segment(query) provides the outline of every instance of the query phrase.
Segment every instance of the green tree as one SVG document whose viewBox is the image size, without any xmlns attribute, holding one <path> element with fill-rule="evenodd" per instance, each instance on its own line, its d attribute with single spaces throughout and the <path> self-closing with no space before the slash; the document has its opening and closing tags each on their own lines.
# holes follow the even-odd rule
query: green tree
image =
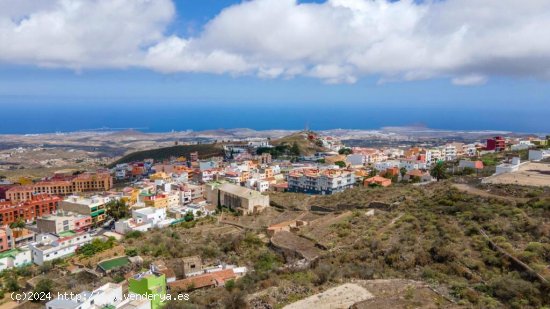
<svg viewBox="0 0 550 309">
<path fill-rule="evenodd" d="M 447 178 L 447 175 L 445 166 L 444 162 L 440 161 L 430 170 L 430 175 L 435 178 L 436 178 L 438 182 L 439 180 Z"/>
<path fill-rule="evenodd" d="M 338 151 L 340 153 L 338 154 L 344 155 L 348 155 L 353 153 L 352 149 L 350 148 L 343 148 Z"/>
<path fill-rule="evenodd" d="M 404 177 L 406 175 L 407 171 L 408 170 L 404 167 L 401 167 L 400 170 L 401 177 Z"/>
<path fill-rule="evenodd" d="M 369 177 L 373 177 L 377 175 L 378 175 L 379 171 L 375 168 L 373 168 L 369 173 Z"/>
<path fill-rule="evenodd" d="M 107 214 L 114 219 L 117 220 L 129 217 L 130 215 L 130 211 L 128 206 L 124 200 L 113 200 L 106 204 Z"/>
<path fill-rule="evenodd" d="M 53 292 L 52 291 L 53 285 L 53 281 L 50 279 L 40 279 L 33 290 L 34 293 L 45 293 L 41 295 Z M 41 299 L 38 298 L 37 299 L 33 299 L 33 302 L 37 302 Z"/>
<path fill-rule="evenodd" d="M 18 218 L 14 223 L 13 221 L 10 225 L 10 228 L 23 228 L 25 227 L 25 223 L 24 219 L 20 218 Z"/>
<path fill-rule="evenodd" d="M 300 148 L 297 142 L 294 142 L 292 145 L 291 149 L 290 147 L 290 153 L 295 156 L 299 156 L 301 152 L 300 153 Z"/>
<path fill-rule="evenodd" d="M 340 168 L 344 168 L 348 165 L 343 161 L 339 161 L 335 162 L 335 165 L 339 166 Z"/>
<path fill-rule="evenodd" d="M 5 289 L 9 292 L 16 292 L 20 290 L 20 287 L 17 279 L 17 275 L 14 273 L 9 273 L 4 279 L 4 285 Z"/>
</svg>

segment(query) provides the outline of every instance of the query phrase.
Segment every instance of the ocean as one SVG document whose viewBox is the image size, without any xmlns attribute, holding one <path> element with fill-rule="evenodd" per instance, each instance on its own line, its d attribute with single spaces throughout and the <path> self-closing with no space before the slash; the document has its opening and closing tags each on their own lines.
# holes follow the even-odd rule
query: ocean
<svg viewBox="0 0 550 309">
<path fill-rule="evenodd" d="M 313 130 L 336 129 L 376 129 L 387 126 L 423 125 L 434 129 L 457 130 L 497 130 L 527 133 L 550 133 L 550 109 L 511 109 L 477 106 L 473 107 L 441 106 L 434 105 L 421 107 L 404 105 L 332 104 L 317 105 L 313 104 L 221 104 L 206 103 L 194 104 L 162 103 L 113 103 L 47 104 L 43 103 L 15 104 L 1 104 L 0 134 L 31 134 L 106 129 L 120 130 L 132 128 L 147 132 L 166 132 L 173 131 L 242 128 L 249 128 L 257 130 L 276 129 L 301 129 L 307 126 Z"/>
</svg>

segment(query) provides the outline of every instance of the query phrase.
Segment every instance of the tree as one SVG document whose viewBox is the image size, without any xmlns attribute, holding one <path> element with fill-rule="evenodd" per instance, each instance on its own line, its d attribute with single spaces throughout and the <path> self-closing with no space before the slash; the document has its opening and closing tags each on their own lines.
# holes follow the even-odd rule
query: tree
<svg viewBox="0 0 550 309">
<path fill-rule="evenodd" d="M 336 165 L 340 167 L 340 168 L 344 168 L 348 165 L 343 161 L 336 161 L 335 164 Z"/>
<path fill-rule="evenodd" d="M 402 178 L 406 175 L 407 171 L 408 170 L 404 167 L 401 167 L 400 169 L 400 173 Z"/>
<path fill-rule="evenodd" d="M 25 227 L 25 223 L 24 219 L 20 218 L 19 218 L 14 222 L 13 222 L 9 225 L 11 229 L 16 228 L 23 228 Z"/>
<path fill-rule="evenodd" d="M 295 156 L 299 156 L 300 154 L 300 150 L 299 146 L 297 142 L 294 142 L 292 145 L 292 147 L 290 149 L 291 154 Z"/>
<path fill-rule="evenodd" d="M 126 218 L 130 216 L 130 211 L 128 206 L 124 200 L 113 200 L 106 204 L 107 212 L 108 215 L 114 219 L 117 220 L 124 218 Z"/>
<path fill-rule="evenodd" d="M 376 168 L 373 168 L 369 173 L 369 177 L 373 177 L 377 175 L 379 172 Z"/>
<path fill-rule="evenodd" d="M 438 182 L 439 180 L 447 178 L 447 175 L 445 167 L 444 162 L 440 161 L 430 170 L 430 175 L 435 178 L 436 178 Z"/>
<path fill-rule="evenodd" d="M 17 276 L 15 273 L 11 273 L 5 277 L 4 280 L 4 285 L 5 289 L 9 292 L 16 292 L 20 290 L 20 287 L 17 280 Z"/>
<path fill-rule="evenodd" d="M 43 293 L 42 295 L 46 294 L 51 293 L 53 285 L 53 281 L 49 279 L 40 279 L 33 290 L 33 292 L 37 294 L 39 293 Z M 40 301 L 39 297 L 32 300 L 35 302 L 36 302 Z"/>
<path fill-rule="evenodd" d="M 338 152 L 340 153 L 338 154 L 344 155 L 348 155 L 353 153 L 353 152 L 351 148 L 341 148 Z"/>
</svg>

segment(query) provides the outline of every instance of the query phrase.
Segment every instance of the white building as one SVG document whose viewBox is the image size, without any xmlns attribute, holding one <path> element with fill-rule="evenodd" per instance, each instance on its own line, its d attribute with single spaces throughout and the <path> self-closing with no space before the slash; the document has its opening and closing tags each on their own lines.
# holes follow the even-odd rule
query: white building
<svg viewBox="0 0 550 309">
<path fill-rule="evenodd" d="M 532 161 L 540 161 L 547 158 L 550 158 L 550 149 L 546 150 L 529 150 L 529 160 Z"/>
<path fill-rule="evenodd" d="M 397 167 L 399 168 L 401 164 L 400 165 L 400 161 L 396 160 L 387 160 L 389 161 L 379 162 L 378 162 L 374 164 L 374 168 L 379 171 L 384 171 L 390 168 Z"/>
<path fill-rule="evenodd" d="M 147 207 L 145 208 L 137 209 L 132 211 L 132 219 L 120 220 L 115 223 L 115 232 L 121 234 L 125 234 L 132 231 L 139 231 L 144 232 L 149 230 L 153 228 L 162 228 L 167 226 L 175 220 L 166 218 L 166 208 L 161 208 Z"/>
<path fill-rule="evenodd" d="M 37 236 L 37 242 L 29 244 L 33 262 L 38 265 L 43 265 L 44 262 L 66 257 L 76 252 L 77 249 L 81 246 L 91 242 L 92 238 L 90 234 L 86 233 L 76 233 L 70 231 L 66 232 L 63 232 L 56 236 L 52 234 L 41 234 Z"/>
<path fill-rule="evenodd" d="M 427 164 L 425 162 L 418 160 L 401 160 L 399 165 L 399 169 L 400 168 L 404 167 L 407 171 L 409 171 L 417 169 L 425 169 L 427 168 Z"/>
<path fill-rule="evenodd" d="M 518 170 L 520 166 L 520 158 L 518 157 L 513 157 L 511 163 L 503 163 L 496 166 L 496 170 L 495 175 L 501 174 L 504 173 L 508 173 L 518 171 Z"/>
<path fill-rule="evenodd" d="M 477 149 L 475 144 L 465 144 L 463 147 L 463 152 L 465 156 L 469 156 L 469 157 L 478 155 L 477 154 Z"/>
<path fill-rule="evenodd" d="M 31 251 L 27 249 L 19 248 L 11 249 L 0 253 L 0 271 L 1 271 L 15 267 L 19 267 L 27 265 L 32 264 L 32 258 Z"/>
<path fill-rule="evenodd" d="M 254 178 L 253 178 L 246 180 L 246 187 L 250 189 L 253 189 L 260 192 L 265 192 L 269 190 L 269 187 L 270 185 L 268 181 Z M 264 177 L 265 179 L 265 175 L 264 173 Z"/>
<path fill-rule="evenodd" d="M 451 161 L 456 159 L 457 157 L 457 150 L 455 145 L 451 144 L 448 144 L 444 146 L 443 151 L 443 156 L 446 162 L 447 161 Z"/>
<path fill-rule="evenodd" d="M 151 301 L 145 298 L 133 297 L 124 298 L 123 295 L 122 285 L 112 283 L 108 283 L 93 291 L 85 291 L 78 294 L 58 294 L 58 298 L 47 302 L 45 308 L 48 309 L 102 309 L 106 308 L 127 309 L 151 309 Z"/>
<path fill-rule="evenodd" d="M 364 165 L 367 161 L 367 159 L 365 155 L 361 154 L 351 154 L 346 157 L 346 162 L 353 166 L 357 166 Z"/>
</svg>

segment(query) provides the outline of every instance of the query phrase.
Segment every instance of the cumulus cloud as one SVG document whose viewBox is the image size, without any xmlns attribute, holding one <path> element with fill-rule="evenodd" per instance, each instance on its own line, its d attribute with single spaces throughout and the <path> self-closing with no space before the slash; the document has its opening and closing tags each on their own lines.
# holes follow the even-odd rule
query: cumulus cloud
<svg viewBox="0 0 550 309">
<path fill-rule="evenodd" d="M 208 22 L 200 32 L 192 37 L 180 37 L 167 32 L 169 23 L 176 18 L 173 3 L 167 0 L 106 0 L 88 1 L 66 0 L 45 0 L 37 7 L 26 0 L 16 1 L 0 0 L 0 6 L 9 8 L 0 12 L 0 61 L 79 68 L 98 67 L 143 67 L 166 73 L 185 72 L 200 72 L 237 75 L 252 74 L 262 78 L 288 78 L 306 76 L 320 79 L 327 83 L 354 83 L 361 77 L 375 75 L 383 81 L 449 78 L 455 85 L 478 85 L 486 83 L 491 76 L 506 76 L 550 78 L 550 40 L 546 40 L 550 27 L 550 1 L 546 0 L 437 0 L 418 2 L 411 0 L 389 2 L 385 0 L 328 0 L 323 3 L 300 3 L 295 0 L 258 0 L 246 1 L 226 8 Z"/>
</svg>

